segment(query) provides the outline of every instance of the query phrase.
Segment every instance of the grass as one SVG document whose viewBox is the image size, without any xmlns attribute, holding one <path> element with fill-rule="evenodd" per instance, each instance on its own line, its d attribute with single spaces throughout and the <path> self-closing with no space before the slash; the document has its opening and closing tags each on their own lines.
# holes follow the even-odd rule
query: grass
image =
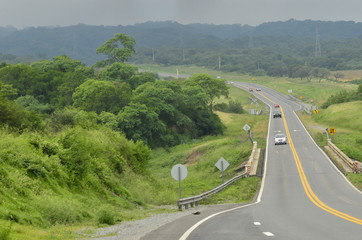
<svg viewBox="0 0 362 240">
<path fill-rule="evenodd" d="M 180 73 L 190 75 L 197 73 L 205 73 L 214 76 L 220 76 L 228 81 L 251 82 L 263 85 L 285 94 L 289 94 L 288 90 L 292 90 L 292 95 L 308 103 L 318 106 L 325 102 L 328 97 L 342 90 L 350 90 L 354 91 L 359 87 L 355 84 L 349 84 L 348 81 L 353 80 L 360 79 L 362 75 L 362 70 L 337 71 L 345 74 L 341 82 L 323 80 L 320 82 L 314 78 L 310 83 L 306 80 L 287 78 L 275 78 L 264 76 L 253 77 L 253 76 L 242 75 L 235 73 L 224 73 L 219 71 L 198 67 L 176 66 L 167 68 L 159 67 L 155 68 L 160 72 L 176 72 L 177 68 Z M 326 142 L 325 128 L 333 127 L 337 129 L 337 133 L 332 138 L 333 142 L 348 155 L 352 158 L 356 160 L 362 161 L 362 126 L 361 122 L 362 112 L 361 110 L 362 104 L 359 100 L 358 102 L 346 103 L 334 105 L 326 109 L 319 109 L 319 113 L 313 116 L 303 113 L 299 113 L 299 115 L 313 137 L 320 146 L 324 146 Z M 362 174 L 348 174 L 347 177 L 355 186 L 362 190 Z M 246 110 L 253 108 L 253 105 L 245 105 Z M 147 65 L 148 70 L 153 70 L 154 65 Z M 239 97 L 245 104 L 243 97 Z"/>
<path fill-rule="evenodd" d="M 188 170 L 188 176 L 181 182 L 182 190 L 182 197 L 187 197 L 200 194 L 221 184 L 222 180 L 220 171 L 215 167 L 215 163 L 222 157 L 227 160 L 230 164 L 229 168 L 225 170 L 224 176 L 226 181 L 236 175 L 234 171 L 243 161 L 247 160 L 250 155 L 252 147 L 247 134 L 243 129 L 244 124 L 251 126 L 254 139 L 259 142 L 259 146 L 264 147 L 267 130 L 268 116 L 266 115 L 254 116 L 246 114 L 236 114 L 217 112 L 223 122 L 227 127 L 223 136 L 211 136 L 185 144 L 180 145 L 169 149 L 158 149 L 153 152 L 153 156 L 149 167 L 157 179 L 166 184 L 168 191 L 161 192 L 165 204 L 175 204 L 178 198 L 178 182 L 171 178 L 170 171 L 175 164 L 184 164 Z M 226 190 L 206 200 L 206 204 L 225 202 L 248 202 L 253 198 L 257 190 L 260 179 L 256 178 L 250 178 L 241 180 L 231 186 Z M 248 98 L 249 94 L 236 88 L 232 87 L 231 92 L 231 98 L 238 98 L 243 102 L 249 104 Z M 225 101 L 224 98 L 219 101 Z"/>
</svg>

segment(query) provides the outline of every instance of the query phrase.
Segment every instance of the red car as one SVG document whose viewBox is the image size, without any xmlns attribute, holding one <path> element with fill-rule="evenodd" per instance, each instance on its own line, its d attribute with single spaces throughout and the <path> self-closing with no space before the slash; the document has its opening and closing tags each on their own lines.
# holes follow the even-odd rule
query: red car
<svg viewBox="0 0 362 240">
<path fill-rule="evenodd" d="M 249 88 L 249 92 L 253 92 L 253 89 L 251 88 Z"/>
<path fill-rule="evenodd" d="M 274 104 L 275 109 L 276 108 L 280 108 L 280 105 L 278 104 Z"/>
</svg>

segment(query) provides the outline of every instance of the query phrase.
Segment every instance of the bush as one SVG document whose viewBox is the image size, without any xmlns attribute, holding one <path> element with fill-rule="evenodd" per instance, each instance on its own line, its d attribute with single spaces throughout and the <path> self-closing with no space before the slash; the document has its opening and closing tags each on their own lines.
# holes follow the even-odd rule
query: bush
<svg viewBox="0 0 362 240">
<path fill-rule="evenodd" d="M 113 209 L 109 206 L 107 207 L 103 207 L 99 210 L 97 214 L 98 222 L 100 224 L 114 225 L 116 221 L 116 215 L 114 209 Z"/>
<path fill-rule="evenodd" d="M 229 104 L 228 108 L 229 112 L 234 113 L 243 113 L 243 111 L 244 111 L 242 107 L 241 102 L 237 101 L 235 101 L 231 100 L 230 102 L 229 100 Z"/>
</svg>

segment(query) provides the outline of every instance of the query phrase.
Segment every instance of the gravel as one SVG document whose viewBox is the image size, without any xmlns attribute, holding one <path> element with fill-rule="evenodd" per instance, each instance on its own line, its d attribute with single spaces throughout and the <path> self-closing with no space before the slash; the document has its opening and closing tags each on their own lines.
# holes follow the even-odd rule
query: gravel
<svg viewBox="0 0 362 240">
<path fill-rule="evenodd" d="M 133 221 L 123 222 L 119 224 L 107 227 L 97 229 L 95 233 L 91 234 L 87 234 L 80 232 L 79 233 L 93 240 L 120 240 L 118 239 L 127 240 L 138 240 L 145 235 L 150 232 L 164 225 L 184 216 L 189 215 L 197 211 L 200 211 L 206 208 L 208 206 L 199 206 L 196 208 L 192 208 L 185 210 L 173 213 L 169 213 L 157 214 L 147 218 L 141 220 Z"/>
</svg>

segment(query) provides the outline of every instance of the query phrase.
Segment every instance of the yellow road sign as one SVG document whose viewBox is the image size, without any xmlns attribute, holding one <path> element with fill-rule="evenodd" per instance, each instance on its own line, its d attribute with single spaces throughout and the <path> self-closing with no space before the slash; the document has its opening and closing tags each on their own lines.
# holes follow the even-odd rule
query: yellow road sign
<svg viewBox="0 0 362 240">
<path fill-rule="evenodd" d="M 319 110 L 318 112 L 318 109 L 317 109 L 313 110 L 314 115 L 315 114 L 318 114 Z"/>
<path fill-rule="evenodd" d="M 336 129 L 334 128 L 330 128 L 329 127 L 328 132 L 332 135 L 336 133 Z"/>
</svg>

